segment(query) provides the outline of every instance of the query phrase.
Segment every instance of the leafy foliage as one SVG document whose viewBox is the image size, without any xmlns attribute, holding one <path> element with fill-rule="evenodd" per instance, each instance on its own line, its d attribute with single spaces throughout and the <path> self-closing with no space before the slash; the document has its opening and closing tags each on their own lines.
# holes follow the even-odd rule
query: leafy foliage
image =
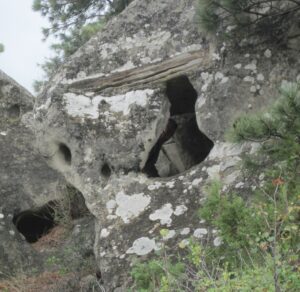
<svg viewBox="0 0 300 292">
<path fill-rule="evenodd" d="M 137 263 L 130 273 L 135 281 L 135 289 L 140 292 L 153 291 L 158 291 L 156 290 L 159 286 L 161 292 L 166 291 L 170 291 L 172 285 L 169 279 L 171 278 L 175 279 L 184 272 L 184 263 L 178 262 L 173 264 L 168 258 L 168 261 L 164 263 L 163 261 L 157 260 L 152 260 L 146 263 Z"/>
<path fill-rule="evenodd" d="M 0 53 L 4 52 L 4 45 L 0 43 Z"/>
<path fill-rule="evenodd" d="M 226 195 L 222 195 L 220 190 L 216 191 L 216 183 L 213 183 L 209 190 L 207 199 L 203 207 L 199 211 L 200 217 L 206 220 L 219 230 L 222 238 L 226 246 L 234 252 L 239 249 L 251 247 L 251 239 L 256 238 L 257 234 L 262 233 L 263 229 L 263 218 L 257 217 L 257 212 L 255 207 L 247 204 L 242 198 L 235 194 Z"/>
<path fill-rule="evenodd" d="M 199 19 L 201 27 L 207 31 L 212 32 L 228 33 L 232 30 L 242 30 L 244 34 L 246 29 L 252 29 L 252 33 L 262 33 L 271 39 L 281 40 L 286 33 L 287 29 L 291 26 L 294 17 L 297 17 L 297 13 L 300 9 L 300 2 L 292 0 L 283 1 L 263 0 L 198 0 L 199 5 L 198 10 Z"/>
</svg>

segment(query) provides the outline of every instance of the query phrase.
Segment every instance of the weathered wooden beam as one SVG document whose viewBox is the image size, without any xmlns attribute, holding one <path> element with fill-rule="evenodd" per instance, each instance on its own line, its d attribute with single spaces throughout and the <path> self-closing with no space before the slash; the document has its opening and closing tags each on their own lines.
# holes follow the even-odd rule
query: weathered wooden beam
<svg viewBox="0 0 300 292">
<path fill-rule="evenodd" d="M 119 87 L 135 87 L 144 84 L 164 82 L 169 79 L 185 74 L 186 74 L 196 68 L 202 67 L 202 68 L 206 67 L 209 62 L 206 52 L 201 51 L 195 51 L 193 52 L 181 54 L 162 62 L 119 72 L 103 77 L 91 77 L 72 82 L 68 87 L 70 91 L 78 92 L 87 92 L 85 91 L 98 92 L 106 88 Z"/>
</svg>

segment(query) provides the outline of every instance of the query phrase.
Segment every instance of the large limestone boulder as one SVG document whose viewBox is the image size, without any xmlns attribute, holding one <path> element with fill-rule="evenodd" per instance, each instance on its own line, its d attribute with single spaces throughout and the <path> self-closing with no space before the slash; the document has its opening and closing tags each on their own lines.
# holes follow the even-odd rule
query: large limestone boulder
<svg viewBox="0 0 300 292">
<path fill-rule="evenodd" d="M 58 198 L 60 190 L 63 184 L 63 178 L 60 176 L 46 164 L 41 156 L 34 148 L 34 136 L 27 123 L 26 115 L 33 109 L 34 97 L 26 90 L 0 70 L 0 179 L 0 277 L 6 276 L 10 276 L 28 267 L 41 266 L 39 258 L 35 252 L 24 239 L 24 235 L 32 236 L 30 229 L 39 228 L 38 224 L 35 226 L 34 222 L 21 222 L 17 223 L 17 216 L 23 212 L 33 208 L 42 206 L 51 200 Z M 22 236 L 17 230 L 24 227 Z"/>
<path fill-rule="evenodd" d="M 299 61 L 290 57 L 288 52 L 262 46 L 241 45 L 234 49 L 228 45 L 209 39 L 199 31 L 196 19 L 196 0 L 156 0 L 152 1 L 133 1 L 123 13 L 109 22 L 106 28 L 76 52 L 54 77 L 36 102 L 34 116 L 39 149 L 50 165 L 64 175 L 67 181 L 81 191 L 89 209 L 96 218 L 96 236 L 94 250 L 104 286 L 109 291 L 125 288 L 129 280 L 128 274 L 130 263 L 137 257 L 146 257 L 160 249 L 163 241 L 169 248 L 176 248 L 178 242 L 192 235 L 199 240 L 203 239 L 220 244 L 215 230 L 211 230 L 195 215 L 204 197 L 204 186 L 213 178 L 221 179 L 227 188 L 242 188 L 245 193 L 251 188 L 247 182 L 243 182 L 239 170 L 240 155 L 244 151 L 255 151 L 257 145 L 251 144 L 238 147 L 225 142 L 224 133 L 239 113 L 255 111 L 267 105 L 275 98 L 278 87 L 283 80 L 294 80 L 299 73 Z M 170 230 L 166 238 L 161 238 L 159 231 L 162 227 Z"/>
<path fill-rule="evenodd" d="M 35 147 L 35 137 L 32 131 L 32 112 L 35 99 L 31 94 L 0 70 L 0 226 L 0 287 L 10 289 L 5 283 L 17 284 L 25 291 L 38 291 L 43 288 L 48 290 L 51 283 L 58 291 L 80 291 L 80 278 L 87 274 L 96 272 L 93 250 L 94 238 L 94 220 L 86 208 L 84 199 L 78 191 L 70 186 L 66 186 L 66 182 L 60 174 L 48 166 L 40 152 Z M 40 277 L 59 274 L 56 282 L 49 276 L 47 287 L 44 282 L 41 288 L 29 288 L 28 284 L 31 280 L 38 287 L 39 282 L 38 273 L 49 272 Z M 68 290 L 61 287 L 68 278 L 69 287 L 72 283 L 73 290 Z M 12 278 L 16 280 L 1 283 L 2 279 Z M 26 275 L 32 277 L 26 282 L 21 280 L 26 279 Z"/>
</svg>

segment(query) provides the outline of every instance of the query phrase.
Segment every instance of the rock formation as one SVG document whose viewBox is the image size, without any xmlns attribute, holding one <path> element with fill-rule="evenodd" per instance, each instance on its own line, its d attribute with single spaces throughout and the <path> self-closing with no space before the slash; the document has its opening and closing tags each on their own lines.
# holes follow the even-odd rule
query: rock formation
<svg viewBox="0 0 300 292">
<path fill-rule="evenodd" d="M 66 183 L 62 176 L 47 165 L 43 157 L 35 147 L 35 138 L 32 129 L 32 112 L 35 99 L 32 95 L 0 70 L 0 99 L 1 103 L 0 110 L 0 178 L 0 279 L 15 277 L 19 278 L 49 269 L 49 259 L 53 258 L 61 261 L 74 272 L 82 266 L 83 259 L 94 266 L 94 259 L 92 251 L 94 236 L 94 228 L 93 219 L 85 211 L 85 203 L 76 190 L 66 187 Z M 40 242 L 39 247 L 32 245 L 49 232 L 59 223 L 54 219 L 58 211 L 65 212 L 70 211 L 70 216 L 74 220 L 75 226 L 72 232 L 66 233 L 64 242 L 55 243 L 59 238 L 51 238 L 55 248 L 48 248 Z M 59 209 L 68 192 L 72 192 L 73 200 L 66 203 L 77 204 L 77 206 L 70 205 L 70 210 Z M 0 282 L 0 290 L 3 288 Z"/>
<path fill-rule="evenodd" d="M 220 178 L 227 188 L 243 188 L 246 193 L 249 185 L 240 178 L 239 165 L 241 151 L 255 151 L 255 143 L 238 148 L 225 142 L 224 133 L 238 114 L 259 109 L 272 101 L 282 79 L 293 80 L 299 73 L 299 62 L 284 51 L 271 49 L 264 45 L 254 47 L 248 43 L 236 49 L 208 38 L 198 30 L 195 12 L 195 0 L 165 0 L 161 1 L 135 1 L 120 15 L 109 22 L 103 31 L 78 50 L 59 71 L 37 101 L 35 108 L 35 124 L 40 150 L 47 159 L 49 164 L 63 174 L 68 182 L 80 190 L 84 195 L 88 208 L 96 218 L 96 240 L 94 249 L 104 285 L 109 291 L 125 287 L 128 280 L 128 268 L 134 258 L 150 255 L 161 246 L 162 240 L 159 234 L 160 228 L 169 228 L 169 235 L 164 240 L 169 247 L 175 247 L 179 241 L 192 235 L 201 239 L 216 241 L 217 235 L 194 215 L 203 200 L 203 188 L 211 178 Z M 174 134 L 160 149 L 159 157 L 154 162 L 160 179 L 144 171 L 149 155 L 166 128 L 170 118 L 176 122 L 177 128 Z"/>
<path fill-rule="evenodd" d="M 29 266 L 42 266 L 37 255 L 21 237 L 17 231 L 18 225 L 14 226 L 13 222 L 20 213 L 38 206 L 42 206 L 55 197 L 55 193 L 59 197 L 60 187 L 63 187 L 63 179 L 46 164 L 44 160 L 34 147 L 34 136 L 27 122 L 28 114 L 33 110 L 34 98 L 32 95 L 4 73 L 0 70 L 0 99 L 1 103 L 0 112 L 1 117 L 0 122 L 0 175 L 1 179 L 0 186 L 0 267 L 0 277 L 10 275 L 22 268 L 25 269 Z"/>
<path fill-rule="evenodd" d="M 191 236 L 218 245 L 220 241 L 216 232 L 195 216 L 204 198 L 203 189 L 209 180 L 216 178 L 222 180 L 225 188 L 239 189 L 247 194 L 251 185 L 242 179 L 239 169 L 240 155 L 245 151 L 255 151 L 257 145 L 253 143 L 238 147 L 225 142 L 224 133 L 240 113 L 255 111 L 269 104 L 276 96 L 277 89 L 282 80 L 293 81 L 299 74 L 299 60 L 289 51 L 243 41 L 236 48 L 200 33 L 196 18 L 195 0 L 140 1 L 136 0 L 120 15 L 109 22 L 103 30 L 75 53 L 60 69 L 36 101 L 34 111 L 34 127 L 39 151 L 49 165 L 62 174 L 68 182 L 82 193 L 88 208 L 96 219 L 94 251 L 104 287 L 109 291 L 123 291 L 130 280 L 127 273 L 134 258 L 150 256 L 164 244 L 175 250 L 179 242 Z M 15 101 L 10 105 L 12 117 L 18 116 Z M 167 132 L 170 118 L 176 125 L 176 131 Z M 169 228 L 168 235 L 162 238 L 158 232 L 163 228 Z M 163 140 L 162 135 L 169 135 L 168 141 Z"/>
</svg>

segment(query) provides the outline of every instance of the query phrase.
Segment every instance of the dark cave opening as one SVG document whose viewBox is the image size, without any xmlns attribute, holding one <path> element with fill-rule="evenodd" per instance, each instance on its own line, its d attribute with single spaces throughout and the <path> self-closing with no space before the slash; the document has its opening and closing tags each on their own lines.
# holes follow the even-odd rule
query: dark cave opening
<svg viewBox="0 0 300 292">
<path fill-rule="evenodd" d="M 13 222 L 17 229 L 25 238 L 27 242 L 32 243 L 36 242 L 40 238 L 48 233 L 56 224 L 54 219 L 55 215 L 55 209 L 56 201 L 51 201 L 41 207 L 36 209 L 28 210 L 21 212 L 17 214 L 13 217 Z"/>
<path fill-rule="evenodd" d="M 195 109 L 195 104 L 198 96 L 196 91 L 190 82 L 187 76 L 181 76 L 169 80 L 166 84 L 166 94 L 170 103 L 170 117 L 166 127 L 159 137 L 156 143 L 150 151 L 145 165 L 142 170 L 145 173 L 150 177 L 167 177 L 175 175 L 187 170 L 193 166 L 198 164 L 206 158 L 215 144 L 200 130 L 197 124 Z"/>
<path fill-rule="evenodd" d="M 170 112 L 170 116 L 176 116 L 184 114 L 195 114 L 195 104 L 198 96 L 196 91 L 186 76 L 180 76 L 167 81 L 166 86 L 167 86 L 166 90 L 166 94 L 171 104 Z"/>
<path fill-rule="evenodd" d="M 58 150 L 60 155 L 67 164 L 69 165 L 71 164 L 72 156 L 70 148 L 65 144 L 64 143 L 60 143 L 58 147 Z"/>
<path fill-rule="evenodd" d="M 102 176 L 106 177 L 104 178 L 109 178 L 111 175 L 111 169 L 107 163 L 106 163 L 102 166 L 101 171 Z"/>
<path fill-rule="evenodd" d="M 79 219 L 91 215 L 91 214 L 86 206 L 84 197 L 83 197 L 82 193 L 73 186 L 67 185 L 65 189 L 64 197 L 63 197 L 58 200 L 53 200 L 40 207 L 27 210 L 15 214 L 12 220 L 17 229 L 25 238 L 28 243 L 35 243 L 42 237 L 50 232 L 56 226 L 63 224 L 70 223 L 70 226 L 73 225 L 73 220 Z"/>
<path fill-rule="evenodd" d="M 21 113 L 20 106 L 17 104 L 13 105 L 8 109 L 8 114 L 9 118 L 14 119 L 14 120 L 19 118 Z"/>
</svg>

